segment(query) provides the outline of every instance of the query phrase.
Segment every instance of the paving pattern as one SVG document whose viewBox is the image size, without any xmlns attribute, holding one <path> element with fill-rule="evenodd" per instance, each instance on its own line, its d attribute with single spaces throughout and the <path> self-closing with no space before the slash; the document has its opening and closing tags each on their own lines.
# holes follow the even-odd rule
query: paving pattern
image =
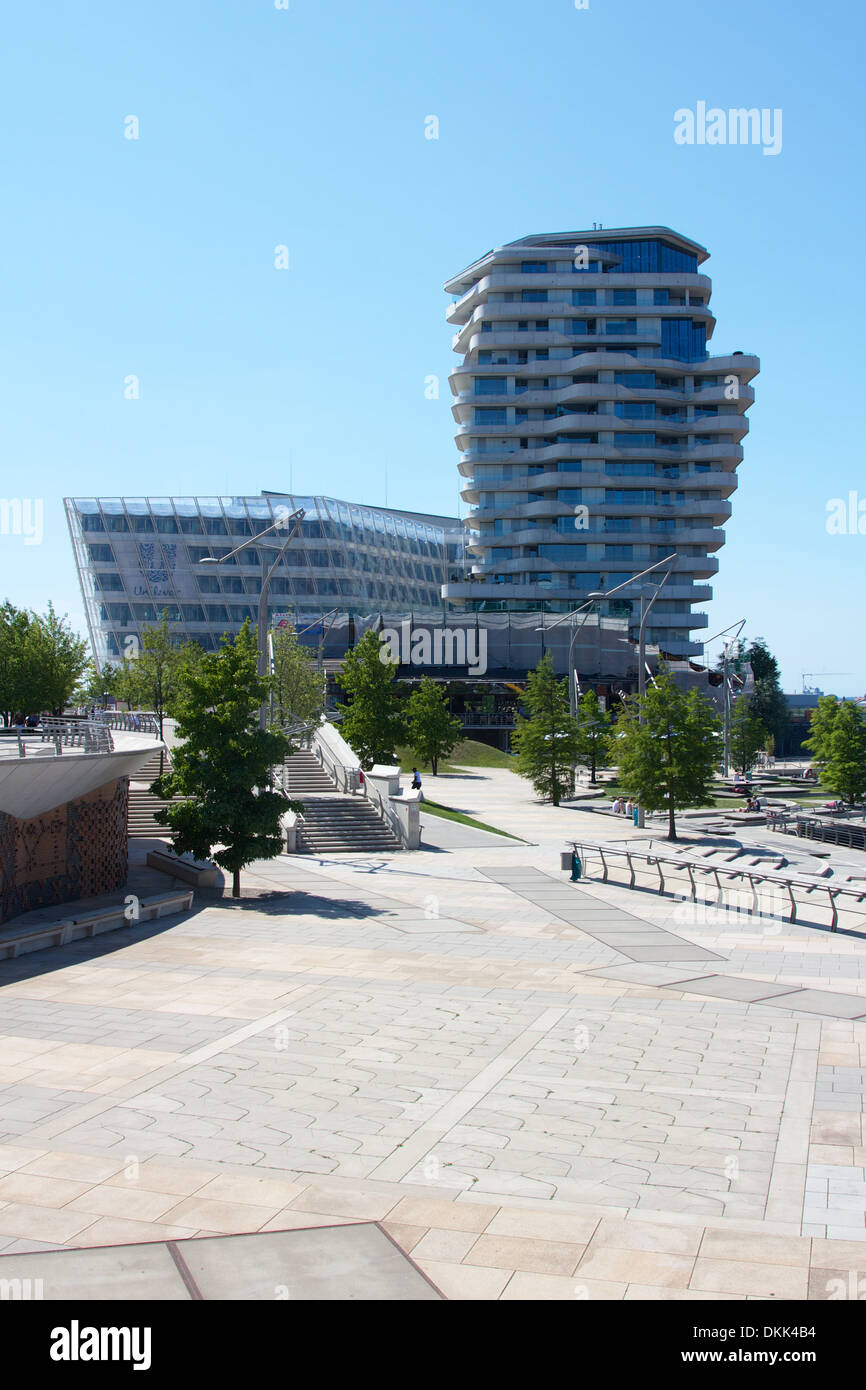
<svg viewBox="0 0 866 1390">
<path fill-rule="evenodd" d="M 495 771 L 467 779 L 461 808 L 536 844 L 434 848 L 414 855 L 280 858 L 245 874 L 245 900 L 200 900 L 194 913 L 0 964 L 0 1256 L 377 1222 L 447 1298 L 822 1298 L 839 1277 L 866 1277 L 866 1202 L 864 937 L 727 914 L 587 881 L 575 886 L 553 868 L 579 812 L 538 806 L 517 778 Z"/>
</svg>

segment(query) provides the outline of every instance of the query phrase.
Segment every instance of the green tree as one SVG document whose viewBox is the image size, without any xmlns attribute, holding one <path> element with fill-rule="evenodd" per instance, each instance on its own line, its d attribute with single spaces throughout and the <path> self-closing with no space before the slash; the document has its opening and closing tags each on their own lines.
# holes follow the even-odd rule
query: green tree
<svg viewBox="0 0 866 1390">
<path fill-rule="evenodd" d="M 170 702 L 178 694 L 181 663 L 179 656 L 178 643 L 167 609 L 163 609 L 158 623 L 143 627 L 139 654 L 125 661 L 125 676 L 121 678 L 121 687 L 130 705 L 154 712 L 158 721 L 160 739 L 163 739 L 163 724 Z"/>
<path fill-rule="evenodd" d="M 720 722 L 708 700 L 696 688 L 685 694 L 677 685 L 663 663 L 642 701 L 632 697 L 626 702 L 615 727 L 615 742 L 620 780 L 647 811 L 668 809 L 668 838 L 674 842 L 677 838 L 675 814 L 677 810 L 705 805 L 711 800 L 713 778 L 719 755 Z"/>
<path fill-rule="evenodd" d="M 49 709 L 56 715 L 62 714 L 88 664 L 87 642 L 72 631 L 66 616 L 59 617 L 50 602 L 44 616 L 33 615 L 30 633 L 34 648 L 33 659 L 38 675 L 37 681 L 40 698 L 38 708 Z"/>
<path fill-rule="evenodd" d="M 578 735 L 576 722 L 570 711 L 567 679 L 558 679 L 554 671 L 552 657 L 549 651 L 529 675 L 524 700 L 530 717 L 518 716 L 515 730 L 512 736 L 512 745 L 516 752 L 516 771 L 530 780 L 539 796 L 557 806 L 563 797 L 571 795 L 574 787 L 574 765 L 577 757 Z"/>
<path fill-rule="evenodd" d="M 849 700 L 840 704 L 829 738 L 822 770 L 822 781 L 829 789 L 848 803 L 860 802 L 866 794 L 866 719 L 860 709 Z"/>
<path fill-rule="evenodd" d="M 6 600 L 0 608 L 0 706 L 6 723 L 18 712 L 32 713 L 41 708 L 41 704 L 30 705 L 29 700 L 38 695 L 32 663 L 33 649 L 30 633 L 32 614 L 15 607 Z"/>
<path fill-rule="evenodd" d="M 371 629 L 367 631 L 354 648 L 347 653 L 342 671 L 337 677 L 337 682 L 350 698 L 348 704 L 339 704 L 338 708 L 343 714 L 341 733 L 357 755 L 365 770 L 377 762 L 392 762 L 395 749 L 405 734 L 405 718 L 395 680 L 397 664 L 390 661 L 387 646 L 381 642 L 379 635 Z"/>
<path fill-rule="evenodd" d="M 17 609 L 7 601 L 0 609 L 0 705 L 6 715 L 17 712 L 28 714 L 48 710 L 61 715 L 87 667 L 87 643 L 71 630 L 66 617 L 58 616 L 50 602 L 46 613 L 41 616 L 31 611 Z"/>
<path fill-rule="evenodd" d="M 611 716 L 602 709 L 596 692 L 590 688 L 580 698 L 578 708 L 577 760 L 590 767 L 591 784 L 595 785 L 597 768 L 607 766 L 610 760 L 609 747 Z"/>
<path fill-rule="evenodd" d="M 838 701 L 834 696 L 821 696 L 812 717 L 809 737 L 804 741 L 804 745 L 820 769 L 822 784 L 848 802 L 860 801 L 866 791 L 866 720 L 861 710 L 850 701 Z"/>
<path fill-rule="evenodd" d="M 462 723 L 449 712 L 447 694 L 438 683 L 428 676 L 423 676 L 419 686 L 411 695 L 406 706 L 409 743 L 414 754 L 422 764 L 431 766 L 433 775 L 437 775 L 439 760 L 449 755 L 462 735 Z"/>
<path fill-rule="evenodd" d="M 324 706 L 323 679 L 304 647 L 300 644 L 294 627 L 288 625 L 275 631 L 273 642 L 274 668 L 272 687 L 276 722 L 282 726 L 292 720 L 318 723 Z"/>
<path fill-rule="evenodd" d="M 746 777 L 757 760 L 757 754 L 765 749 L 768 736 L 766 727 L 753 711 L 751 698 L 741 694 L 734 701 L 731 712 L 730 725 L 730 755 L 735 770 Z"/>
<path fill-rule="evenodd" d="M 803 746 L 808 751 L 814 762 L 822 767 L 830 757 L 832 737 L 840 711 L 841 705 L 834 696 L 827 695 L 819 697 L 818 703 L 812 714 L 809 727 L 809 736 L 803 740 Z"/>
<path fill-rule="evenodd" d="M 776 749 L 780 746 L 789 723 L 789 715 L 787 702 L 781 688 L 778 663 L 770 652 L 764 639 L 757 637 L 746 651 L 746 659 L 751 667 L 754 678 L 754 688 L 750 697 L 752 714 L 761 721 L 767 730 L 774 735 Z"/>
<path fill-rule="evenodd" d="M 81 700 L 101 704 L 105 695 L 118 697 L 118 688 L 121 675 L 121 668 L 115 667 L 106 662 L 101 669 L 92 660 L 83 674 L 82 681 L 80 687 Z"/>
<path fill-rule="evenodd" d="M 173 768 L 153 784 L 156 794 L 167 799 L 176 796 L 188 798 L 156 812 L 156 819 L 171 830 L 174 851 L 211 859 L 232 874 L 232 897 L 240 897 L 240 872 L 249 862 L 276 857 L 281 851 L 280 817 L 288 810 L 301 811 L 304 806 L 273 787 L 272 769 L 291 752 L 290 742 L 282 732 L 258 728 L 259 711 L 268 683 L 257 674 L 257 643 L 248 621 L 234 639 L 224 637 L 218 654 L 206 654 L 184 673 L 183 686 L 176 699 L 177 730 L 181 740 L 175 750 Z"/>
</svg>

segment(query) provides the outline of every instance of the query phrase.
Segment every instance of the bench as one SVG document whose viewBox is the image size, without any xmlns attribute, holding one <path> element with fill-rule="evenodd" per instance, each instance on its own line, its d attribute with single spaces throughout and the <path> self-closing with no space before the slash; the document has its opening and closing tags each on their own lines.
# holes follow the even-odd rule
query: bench
<svg viewBox="0 0 866 1390">
<path fill-rule="evenodd" d="M 100 935 L 146 921 L 191 910 L 194 895 L 191 890 L 177 890 L 141 898 L 129 894 L 124 902 L 66 917 L 58 921 L 0 931 L 0 959 L 12 959 L 24 954 Z"/>
<path fill-rule="evenodd" d="M 146 857 L 146 865 L 195 887 L 219 885 L 220 880 L 220 871 L 212 861 L 201 861 L 177 856 L 166 850 L 149 851 Z"/>
</svg>

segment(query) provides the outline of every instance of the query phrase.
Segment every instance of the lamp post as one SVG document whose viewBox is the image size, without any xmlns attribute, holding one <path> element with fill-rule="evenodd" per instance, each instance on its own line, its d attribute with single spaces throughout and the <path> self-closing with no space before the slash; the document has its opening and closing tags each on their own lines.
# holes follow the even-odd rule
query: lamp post
<svg viewBox="0 0 866 1390">
<path fill-rule="evenodd" d="M 732 628 L 736 628 L 734 636 L 724 643 L 722 649 L 723 695 L 723 713 L 724 725 L 722 775 L 728 777 L 730 766 L 731 712 L 732 705 L 730 685 L 729 666 L 732 655 L 736 659 L 740 648 L 739 637 L 746 622 L 746 618 L 730 625 L 703 643 L 704 653 L 711 642 L 730 633 Z"/>
<path fill-rule="evenodd" d="M 569 645 L 568 664 L 570 711 L 572 717 L 579 721 L 578 690 L 577 672 L 574 667 L 573 653 L 576 640 L 589 617 L 595 604 L 606 597 L 606 593 L 600 592 L 590 592 L 586 604 L 581 606 L 587 610 L 581 622 L 576 626 Z M 574 617 L 582 609 L 578 609 L 570 616 Z M 600 613 L 596 616 L 600 619 Z"/>
<path fill-rule="evenodd" d="M 638 677 L 639 723 L 643 726 L 646 722 L 643 708 L 646 689 L 646 625 L 649 614 L 658 596 L 673 571 L 673 565 L 656 586 L 644 586 L 641 590 L 641 612 L 638 649 Z M 643 829 L 645 825 L 645 812 L 643 806 L 638 805 L 636 827 Z"/>
<path fill-rule="evenodd" d="M 640 572 L 632 576 L 626 581 L 606 591 L 592 591 L 584 604 L 564 615 L 545 627 L 536 628 L 535 631 L 546 631 L 570 619 L 574 619 L 585 607 L 589 608 L 601 599 L 609 598 L 666 564 L 670 564 L 671 568 L 666 574 L 656 590 L 654 598 L 670 574 L 678 557 L 676 553 L 672 553 Z M 571 658 L 574 642 L 586 619 L 588 613 L 576 630 L 569 647 L 569 668 L 570 692 L 572 688 L 573 675 Z M 642 598 L 641 636 L 645 628 L 645 618 L 651 604 L 644 611 Z M 642 671 L 645 663 L 642 659 L 641 666 Z M 572 700 L 571 707 L 574 714 L 574 705 Z M 639 687 L 641 677 L 639 672 Z"/>
<path fill-rule="evenodd" d="M 262 549 L 277 549 L 277 556 L 271 564 L 262 556 L 262 578 L 257 610 L 257 647 L 258 657 L 257 668 L 259 676 L 264 677 L 268 671 L 267 642 L 267 630 L 268 596 L 271 579 L 289 544 L 296 535 L 305 515 L 305 510 L 301 508 L 280 519 L 222 557 L 206 557 L 198 562 L 203 565 L 217 565 L 228 561 L 250 546 L 259 544 Z M 283 530 L 288 527 L 292 527 L 284 542 L 279 546 L 271 544 L 261 546 L 262 538 L 274 532 Z M 262 702 L 259 713 L 259 725 L 263 731 L 267 726 L 267 704 Z"/>
</svg>

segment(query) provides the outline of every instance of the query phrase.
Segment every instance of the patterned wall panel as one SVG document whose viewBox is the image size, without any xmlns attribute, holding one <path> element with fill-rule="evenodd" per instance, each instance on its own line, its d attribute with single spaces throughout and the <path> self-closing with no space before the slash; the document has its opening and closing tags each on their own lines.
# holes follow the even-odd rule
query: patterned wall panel
<svg viewBox="0 0 866 1390">
<path fill-rule="evenodd" d="M 85 796 L 25 821 L 0 812 L 0 922 L 35 908 L 89 898 L 117 890 L 125 884 L 127 873 L 127 836 L 128 778 L 119 778 L 91 792 Z"/>
</svg>

